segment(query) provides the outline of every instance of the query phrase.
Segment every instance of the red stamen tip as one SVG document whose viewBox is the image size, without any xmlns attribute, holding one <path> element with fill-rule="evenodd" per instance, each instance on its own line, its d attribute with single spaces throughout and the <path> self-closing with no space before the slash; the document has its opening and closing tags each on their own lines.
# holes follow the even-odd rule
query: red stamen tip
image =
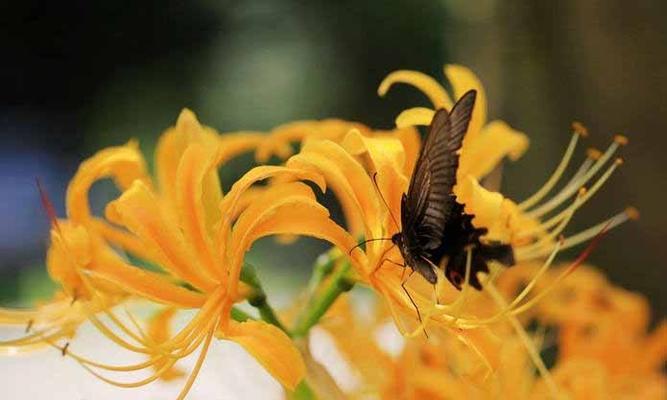
<svg viewBox="0 0 667 400">
<path fill-rule="evenodd" d="M 47 214 L 49 220 L 54 227 L 59 230 L 58 220 L 57 219 L 57 215 L 54 207 L 39 178 L 35 178 L 36 183 L 39 193 L 42 206 Z"/>
</svg>

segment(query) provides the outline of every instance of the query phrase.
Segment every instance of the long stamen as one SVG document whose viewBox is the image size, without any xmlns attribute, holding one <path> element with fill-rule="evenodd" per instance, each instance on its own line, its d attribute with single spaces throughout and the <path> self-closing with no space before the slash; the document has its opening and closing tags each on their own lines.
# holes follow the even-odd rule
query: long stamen
<svg viewBox="0 0 667 400">
<path fill-rule="evenodd" d="M 595 237 L 574 261 L 545 289 L 534 297 L 525 303 L 511 311 L 511 315 L 517 315 L 529 309 L 542 299 L 552 292 L 560 283 L 564 279 L 577 269 L 588 257 L 606 235 L 611 227 L 611 222 L 609 222 L 597 231 Z"/>
<path fill-rule="evenodd" d="M 114 324 L 120 328 L 122 332 L 123 332 L 138 343 L 142 345 L 147 345 L 146 341 L 138 334 L 134 332 L 122 321 L 110 310 L 105 310 L 105 314 L 110 320 L 114 322 Z"/>
<path fill-rule="evenodd" d="M 138 353 L 150 354 L 152 352 L 146 347 L 139 347 L 130 343 L 116 334 L 114 331 L 107 326 L 98 318 L 94 315 L 90 315 L 89 320 L 102 334 L 115 343 L 124 348 L 131 351 Z"/>
<path fill-rule="evenodd" d="M 561 220 L 577 210 L 591 198 L 595 195 L 595 194 L 607 181 L 618 167 L 623 164 L 623 160 L 621 158 L 617 158 L 613 164 L 609 166 L 607 170 L 594 184 L 585 194 L 581 201 L 576 201 L 570 206 L 540 225 L 532 229 L 521 232 L 520 237 L 527 237 L 548 229 L 555 225 Z"/>
<path fill-rule="evenodd" d="M 206 335 L 206 339 L 203 346 L 199 356 L 193 369 L 186 383 L 181 392 L 177 398 L 177 400 L 181 400 L 185 398 L 192 386 L 203 364 L 203 362 L 208 352 L 209 347 L 216 327 L 212 327 Z"/>
<path fill-rule="evenodd" d="M 619 147 L 627 143 L 627 139 L 621 135 L 617 135 L 612 143 L 605 152 L 585 174 L 579 179 L 572 183 L 558 194 L 542 205 L 531 211 L 526 213 L 528 217 L 535 218 L 539 218 L 560 205 L 565 200 L 575 193 L 578 189 L 587 183 L 613 155 Z"/>
<path fill-rule="evenodd" d="M 543 248 L 554 240 L 564 230 L 571 220 L 575 212 L 583 201 L 587 192 L 585 188 L 581 188 L 577 197 L 573 203 L 568 209 L 569 210 L 557 227 L 533 244 L 520 247 L 516 250 L 517 258 L 521 258 L 522 254 L 530 253 Z"/>
<path fill-rule="evenodd" d="M 639 213 L 634 207 L 630 207 L 625 210 L 611 217 L 606 220 L 567 238 L 563 243 L 562 250 L 563 250 L 573 247 L 589 240 L 599 234 L 599 233 L 603 228 L 607 227 L 606 230 L 610 230 L 623 223 L 629 220 L 635 220 L 639 217 Z M 542 257 L 551 252 L 552 247 L 538 250 L 529 253 L 521 254 L 520 261 L 525 261 L 537 258 Z"/>
<path fill-rule="evenodd" d="M 537 282 L 553 263 L 563 244 L 564 240 L 560 239 L 556 244 L 552 252 L 537 272 L 523 290 L 515 298 L 510 304 L 499 312 L 487 318 L 481 319 L 476 321 L 477 325 L 482 325 L 495 323 L 506 316 L 511 313 L 514 308 L 532 291 Z"/>
<path fill-rule="evenodd" d="M 177 362 L 174 360 L 169 360 L 157 370 L 150 376 L 144 379 L 138 381 L 132 382 L 120 382 L 106 377 L 102 375 L 89 366 L 83 363 L 80 363 L 81 366 L 94 376 L 99 379 L 107 383 L 118 387 L 127 388 L 135 388 L 143 386 L 153 382 L 158 379 Z"/>
<path fill-rule="evenodd" d="M 509 315 L 509 321 L 510 323 L 519 337 L 535 366 L 544 380 L 553 398 L 558 398 L 560 392 L 552 376 L 548 370 L 534 344 L 521 324 L 515 316 Z M 500 293 L 496 290 L 493 284 L 490 283 L 485 286 L 485 288 L 499 307 L 502 309 L 506 308 L 507 304 Z"/>
<path fill-rule="evenodd" d="M 143 340 L 147 343 L 151 343 L 152 341 L 149 336 L 148 336 L 134 316 L 127 308 L 128 307 L 124 307 L 124 311 L 126 315 L 133 325 Z"/>
<path fill-rule="evenodd" d="M 519 209 L 523 211 L 533 206 L 543 199 L 553 188 L 560 179 L 568 166 L 577 144 L 579 137 L 587 135 L 587 129 L 580 124 L 575 122 L 573 125 L 573 134 L 571 139 L 562 159 L 554 172 L 541 188 L 528 198 L 518 205 Z"/>
</svg>

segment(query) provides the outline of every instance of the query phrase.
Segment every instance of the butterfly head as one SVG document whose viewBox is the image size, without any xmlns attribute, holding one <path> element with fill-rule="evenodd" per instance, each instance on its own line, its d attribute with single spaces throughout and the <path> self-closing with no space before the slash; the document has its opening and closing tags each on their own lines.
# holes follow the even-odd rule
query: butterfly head
<svg viewBox="0 0 667 400">
<path fill-rule="evenodd" d="M 402 232 L 395 233 L 397 234 L 392 235 L 391 239 L 392 243 L 400 248 L 402 247 L 403 241 L 402 236 Z"/>
</svg>

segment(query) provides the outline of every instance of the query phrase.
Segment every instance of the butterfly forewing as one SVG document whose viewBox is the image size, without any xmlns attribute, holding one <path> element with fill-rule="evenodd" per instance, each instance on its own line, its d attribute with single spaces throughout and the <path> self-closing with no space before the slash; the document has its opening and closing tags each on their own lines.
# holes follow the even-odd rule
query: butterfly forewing
<svg viewBox="0 0 667 400">
<path fill-rule="evenodd" d="M 402 208 L 401 219 L 404 238 L 408 248 L 419 249 L 426 252 L 431 252 L 442 245 L 444 227 L 451 213 L 455 200 L 452 190 L 455 184 L 459 160 L 458 153 L 469 124 L 475 102 L 476 92 L 472 90 L 462 96 L 449 113 L 444 108 L 437 111 L 432 122 L 410 183 L 407 195 L 402 200 Z"/>
</svg>

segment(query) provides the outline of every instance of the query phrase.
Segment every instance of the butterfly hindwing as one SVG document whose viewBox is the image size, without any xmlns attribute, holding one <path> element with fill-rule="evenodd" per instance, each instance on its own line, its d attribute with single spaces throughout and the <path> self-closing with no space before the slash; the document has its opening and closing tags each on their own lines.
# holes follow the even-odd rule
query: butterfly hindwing
<svg viewBox="0 0 667 400">
<path fill-rule="evenodd" d="M 470 121 L 477 93 L 472 89 L 462 96 L 449 113 L 444 109 L 438 110 L 433 119 L 412 177 L 407 195 L 403 200 L 401 217 L 406 245 L 411 248 L 418 248 L 425 252 L 430 253 L 441 246 L 445 225 L 450 217 L 455 200 L 452 190 L 456 182 L 456 177 L 459 161 L 459 151 Z"/>
</svg>

